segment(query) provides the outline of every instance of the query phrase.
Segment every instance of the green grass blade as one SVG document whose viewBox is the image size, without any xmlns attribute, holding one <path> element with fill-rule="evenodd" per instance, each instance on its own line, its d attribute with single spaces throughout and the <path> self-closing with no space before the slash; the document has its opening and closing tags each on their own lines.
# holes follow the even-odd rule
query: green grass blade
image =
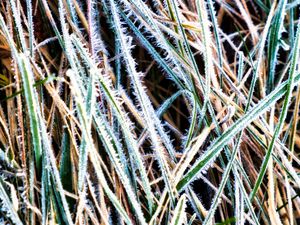
<svg viewBox="0 0 300 225">
<path fill-rule="evenodd" d="M 280 134 L 281 131 L 288 112 L 288 107 L 290 103 L 295 80 L 297 69 L 299 57 L 300 41 L 300 23 L 298 23 L 298 26 L 293 49 L 293 53 L 291 61 L 291 66 L 289 72 L 289 77 L 287 82 L 286 83 L 285 99 L 283 105 L 282 109 L 280 114 L 279 121 L 276 127 L 266 154 L 259 173 L 257 180 L 251 193 L 250 199 L 252 200 L 254 197 L 261 184 L 266 171 L 269 160 L 272 154 L 275 143 Z"/>
<path fill-rule="evenodd" d="M 131 40 L 126 37 L 123 31 L 115 4 L 113 0 L 110 1 L 112 13 L 115 23 L 115 31 L 118 36 L 120 43 L 122 47 L 128 73 L 130 77 L 133 87 L 147 126 L 155 153 L 157 157 L 162 174 L 170 195 L 173 200 L 172 183 L 170 177 L 170 170 L 166 160 L 166 157 L 162 150 L 162 144 L 164 144 L 172 158 L 175 158 L 175 155 L 173 147 L 160 122 L 146 93 L 142 84 L 141 79 L 142 74 L 138 73 L 135 68 L 135 62 L 131 54 L 130 49 L 130 44 Z M 157 135 L 160 134 L 160 137 Z"/>
<path fill-rule="evenodd" d="M 275 16 L 274 16 L 272 25 L 270 30 L 269 39 L 268 60 L 269 68 L 267 92 L 268 93 L 274 89 L 275 75 L 275 69 L 277 62 L 277 56 L 280 44 L 280 42 L 284 26 L 284 21 L 285 9 L 287 2 L 287 0 L 281 0 L 278 7 L 277 8 Z"/>
<path fill-rule="evenodd" d="M 43 152 L 41 143 L 41 139 L 39 119 L 38 112 L 39 106 L 37 102 L 37 95 L 36 91 L 33 86 L 34 80 L 33 73 L 30 67 L 28 60 L 25 55 L 21 54 L 18 59 L 19 61 L 19 68 L 22 75 L 22 78 L 24 90 L 24 94 L 26 99 L 27 105 L 27 109 L 29 114 L 30 124 L 31 136 L 32 134 L 33 148 L 35 157 L 35 161 L 38 173 L 42 172 L 41 171 L 42 161 L 42 154 Z"/>
<path fill-rule="evenodd" d="M 174 213 L 174 214 L 170 223 L 170 225 L 183 225 L 181 224 L 186 223 L 186 216 L 185 212 L 186 202 L 186 196 L 184 195 L 182 195 L 179 200 L 175 208 Z"/>
<path fill-rule="evenodd" d="M 277 89 L 273 91 L 241 118 L 238 120 L 227 130 L 218 138 L 216 139 L 214 143 L 201 157 L 195 164 L 187 173 L 181 180 L 177 185 L 177 190 L 181 190 L 189 183 L 196 178 L 197 174 L 208 166 L 218 155 L 221 151 L 224 146 L 229 142 L 234 135 L 236 135 L 239 131 L 243 129 L 254 120 L 264 113 L 279 99 L 284 95 L 285 95 L 287 86 L 289 85 L 293 87 L 298 84 L 300 79 L 300 75 L 298 74 L 290 85 L 287 81 L 282 83 Z"/>
</svg>

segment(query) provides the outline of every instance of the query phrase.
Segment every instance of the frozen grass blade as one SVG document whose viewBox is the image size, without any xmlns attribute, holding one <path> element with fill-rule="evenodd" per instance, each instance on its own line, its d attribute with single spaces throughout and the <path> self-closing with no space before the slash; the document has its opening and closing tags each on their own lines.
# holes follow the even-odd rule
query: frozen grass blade
<svg viewBox="0 0 300 225">
<path fill-rule="evenodd" d="M 237 141 L 237 142 L 233 150 L 231 157 L 223 174 L 222 180 L 217 192 L 211 205 L 211 207 L 205 218 L 205 220 L 203 223 L 204 225 L 209 224 L 211 224 L 213 216 L 217 207 L 219 202 L 220 202 L 220 197 L 225 187 L 227 180 L 229 177 L 229 173 L 230 173 L 232 168 L 234 165 L 234 161 L 235 159 L 240 146 L 242 132 L 238 134 Z"/>
<path fill-rule="evenodd" d="M 6 212 L 6 215 L 10 218 L 13 223 L 14 224 L 19 225 L 23 225 L 15 208 L 12 203 L 10 198 L 5 189 L 3 185 L 5 184 L 0 176 L 0 193 L 1 207 L 1 211 Z"/>
<path fill-rule="evenodd" d="M 138 29 L 134 24 L 127 16 L 124 12 L 120 11 L 120 14 L 124 20 L 129 26 L 133 31 L 139 40 L 145 47 L 151 55 L 156 62 L 164 69 L 172 81 L 173 80 L 180 88 L 184 89 L 188 89 L 187 88 L 184 83 L 182 83 L 181 79 L 177 75 L 173 69 L 172 71 L 173 66 L 168 63 L 166 59 L 165 59 L 159 54 L 155 48 L 146 38 Z"/>
<path fill-rule="evenodd" d="M 29 66 L 25 64 L 24 60 L 25 56 L 21 54 L 18 58 L 19 62 L 19 68 L 22 75 L 22 78 L 24 90 L 24 94 L 26 99 L 27 105 L 27 109 L 29 113 L 30 117 L 29 116 L 30 122 L 30 126 L 33 144 L 33 149 L 35 157 L 35 161 L 38 171 L 38 173 L 40 173 L 42 164 L 42 155 L 43 153 L 41 139 L 40 128 L 38 110 L 39 107 L 37 101 L 36 103 L 37 98 L 37 94 L 36 91 L 33 86 L 34 81 L 34 77 L 33 76 L 32 71 L 29 70 Z"/>
<path fill-rule="evenodd" d="M 30 67 L 28 60 L 24 54 L 21 54 L 19 59 L 20 61 L 20 65 L 22 65 L 21 72 L 23 76 L 24 90 L 29 105 L 31 105 L 31 109 L 27 110 L 35 110 L 31 115 L 31 116 L 35 115 L 37 117 L 32 117 L 35 119 L 32 125 L 34 128 L 39 130 L 33 130 L 36 132 L 33 136 L 33 141 L 41 146 L 41 143 L 37 142 L 42 140 L 43 146 L 45 150 L 44 157 L 48 158 L 47 159 L 46 168 L 42 168 L 45 170 L 49 169 L 51 167 L 53 175 L 54 182 L 59 192 L 59 196 L 62 203 L 62 208 L 60 209 L 61 213 L 65 215 L 65 222 L 70 225 L 73 224 L 66 199 L 64 193 L 60 178 L 59 173 L 57 169 L 54 155 L 50 145 L 49 140 L 44 122 L 42 117 L 40 108 L 37 102 L 37 98 L 33 97 L 35 92 L 34 91 L 32 82 L 33 80 L 33 74 Z M 37 161 L 40 163 L 42 162 Z"/>
<path fill-rule="evenodd" d="M 300 23 L 298 23 L 298 26 L 293 49 L 293 54 L 291 60 L 291 66 L 289 72 L 289 77 L 287 82 L 286 83 L 286 89 L 285 98 L 279 119 L 278 124 L 277 124 L 266 154 L 263 162 L 261 168 L 258 178 L 255 184 L 250 196 L 251 200 L 253 199 L 261 184 L 266 171 L 269 160 L 272 154 L 275 143 L 280 134 L 286 118 L 288 110 L 289 105 L 291 100 L 292 92 L 294 88 L 294 83 L 296 79 L 296 74 L 298 70 L 297 68 L 298 64 L 299 55 L 300 43 Z"/>
<path fill-rule="evenodd" d="M 7 0 L 0 3 L 0 205 L 0 224 L 143 224 L 230 224 L 295 224 L 299 218 L 300 201 L 297 194 L 300 184 L 298 171 L 300 142 L 299 129 L 300 75 L 298 68 L 300 42 L 299 38 L 298 1 L 289 0 L 267 1 L 257 0 L 253 1 L 237 0 L 233 2 L 219 0 L 193 1 L 171 0 L 97 0 L 19 1 Z M 268 167 L 268 177 L 264 176 Z"/>
<path fill-rule="evenodd" d="M 220 41 L 220 37 L 218 29 L 219 29 L 218 22 L 216 16 L 215 10 L 214 7 L 213 2 L 212 0 L 208 0 L 208 6 L 212 23 L 213 23 L 214 35 L 216 43 L 217 49 L 219 66 L 222 68 L 223 60 L 222 51 L 222 47 Z M 221 73 L 220 80 L 220 87 L 222 88 L 223 84 L 222 75 Z"/>
<path fill-rule="evenodd" d="M 186 202 L 186 196 L 184 195 L 182 195 L 178 201 L 178 202 L 175 208 L 173 217 L 170 224 L 173 225 L 181 225 L 185 223 L 186 223 L 186 216 L 185 212 Z"/>
<path fill-rule="evenodd" d="M 141 82 L 141 77 L 142 75 L 137 72 L 135 68 L 135 64 L 134 60 L 131 55 L 130 50 L 130 44 L 128 45 L 131 41 L 130 39 L 126 38 L 122 27 L 117 13 L 115 4 L 113 0 L 110 1 L 112 13 L 115 23 L 115 30 L 117 34 L 121 46 L 124 51 L 124 60 L 133 86 L 135 90 L 135 94 L 139 102 L 147 127 L 149 131 L 152 142 L 153 147 L 159 163 L 163 176 L 171 197 L 173 199 L 172 183 L 170 179 L 170 174 L 169 167 L 167 163 L 165 154 L 163 151 L 162 144 L 160 139 L 162 139 L 166 145 L 167 149 L 171 156 L 174 156 L 174 150 L 168 136 L 164 132 L 163 128 L 159 121 L 148 97 L 146 94 Z M 162 136 L 158 137 L 158 132 Z"/>
<path fill-rule="evenodd" d="M 11 9 L 12 9 L 13 16 L 16 26 L 17 32 L 21 45 L 21 47 L 24 53 L 27 49 L 27 44 L 26 46 L 25 36 L 22 25 L 20 12 L 17 8 L 16 1 L 10 0 Z"/>
<path fill-rule="evenodd" d="M 107 99 L 112 106 L 123 132 L 124 132 L 126 142 L 135 160 L 136 165 L 141 175 L 141 178 L 146 195 L 150 206 L 153 198 L 151 191 L 150 185 L 146 173 L 141 156 L 138 149 L 138 143 L 134 138 L 132 134 L 131 122 L 121 106 L 120 99 L 116 94 L 114 90 L 112 90 L 111 85 L 105 77 L 98 76 L 99 83 Z M 73 36 L 74 40 L 73 44 L 74 43 L 90 67 L 97 70 L 94 65 L 87 52 L 77 39 Z"/>
<path fill-rule="evenodd" d="M 32 13 L 32 1 L 30 0 L 26 0 L 26 2 L 27 8 L 26 6 L 27 12 L 28 23 L 29 37 L 29 47 L 30 55 L 33 56 L 34 54 L 34 39 L 35 41 L 34 32 L 33 16 Z"/>
<path fill-rule="evenodd" d="M 284 23 L 285 9 L 287 2 L 287 0 L 281 0 L 277 8 L 276 13 L 273 19 L 273 25 L 270 30 L 269 39 L 269 48 L 268 61 L 269 65 L 268 84 L 268 88 L 267 86 L 268 93 L 274 89 L 275 75 L 275 69 L 277 62 L 277 56 L 280 44 L 281 36 L 283 32 L 284 27 Z"/>
<path fill-rule="evenodd" d="M 286 89 L 289 85 L 292 89 L 296 84 L 297 86 L 300 79 L 300 75 L 299 74 L 293 79 L 293 83 L 283 82 L 277 89 L 272 92 L 261 101 L 240 119 L 236 121 L 233 125 L 218 138 L 215 142 L 201 157 L 195 164 L 187 173 L 184 177 L 177 185 L 177 190 L 181 190 L 189 183 L 196 178 L 197 174 L 202 170 L 208 167 L 211 163 L 218 155 L 224 146 L 230 141 L 232 137 L 245 127 L 264 113 L 279 99 L 286 93 Z"/>
<path fill-rule="evenodd" d="M 205 71 L 205 97 L 204 101 L 206 102 L 209 101 L 209 98 L 211 83 L 212 76 L 214 76 L 214 66 L 212 60 L 212 47 L 211 32 L 210 32 L 208 24 L 209 24 L 208 16 L 206 7 L 206 3 L 203 1 L 197 0 L 196 3 L 199 20 L 201 27 L 201 34 L 203 42 L 204 47 L 204 51 Z"/>
</svg>

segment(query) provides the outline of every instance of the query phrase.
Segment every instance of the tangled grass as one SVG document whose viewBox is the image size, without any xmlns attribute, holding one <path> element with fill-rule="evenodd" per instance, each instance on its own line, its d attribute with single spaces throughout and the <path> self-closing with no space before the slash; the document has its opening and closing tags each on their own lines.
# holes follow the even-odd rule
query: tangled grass
<svg viewBox="0 0 300 225">
<path fill-rule="evenodd" d="M 111 224 L 148 225 L 237 224 L 300 224 L 300 189 L 299 165 L 300 131 L 299 127 L 300 77 L 299 69 L 300 27 L 298 0 L 236 0 L 232 1 L 220 0 L 85 0 L 2 0 L 0 4 L 0 93 L 0 224 Z"/>
</svg>

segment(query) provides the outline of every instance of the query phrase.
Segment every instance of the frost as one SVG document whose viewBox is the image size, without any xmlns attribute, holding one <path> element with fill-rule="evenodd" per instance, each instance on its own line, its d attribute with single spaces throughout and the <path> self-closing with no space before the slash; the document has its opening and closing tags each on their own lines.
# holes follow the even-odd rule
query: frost
<svg viewBox="0 0 300 225">
<path fill-rule="evenodd" d="M 17 212 L 17 209 L 14 204 L 14 199 L 12 203 L 3 185 L 4 183 L 1 177 L 0 179 L 0 200 L 2 204 L 0 208 L 1 211 L 6 212 L 6 216 L 10 218 L 14 224 L 18 225 L 22 225 L 23 224 L 20 219 Z"/>
</svg>

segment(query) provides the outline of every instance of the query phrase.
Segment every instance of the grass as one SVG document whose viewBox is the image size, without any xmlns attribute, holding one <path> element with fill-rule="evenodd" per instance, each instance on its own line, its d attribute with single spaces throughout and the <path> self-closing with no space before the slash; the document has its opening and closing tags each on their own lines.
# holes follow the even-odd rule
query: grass
<svg viewBox="0 0 300 225">
<path fill-rule="evenodd" d="M 98 224 L 109 225 L 116 224 L 145 225 L 170 224 L 174 225 L 213 224 L 296 224 L 300 223 L 300 189 L 299 164 L 300 134 L 299 123 L 300 83 L 299 62 L 300 39 L 299 0 L 216 1 L 210 0 L 181 1 L 177 0 L 155 1 L 131 0 L 54 0 L 3 0 L 0 6 L 0 224 Z"/>
</svg>

